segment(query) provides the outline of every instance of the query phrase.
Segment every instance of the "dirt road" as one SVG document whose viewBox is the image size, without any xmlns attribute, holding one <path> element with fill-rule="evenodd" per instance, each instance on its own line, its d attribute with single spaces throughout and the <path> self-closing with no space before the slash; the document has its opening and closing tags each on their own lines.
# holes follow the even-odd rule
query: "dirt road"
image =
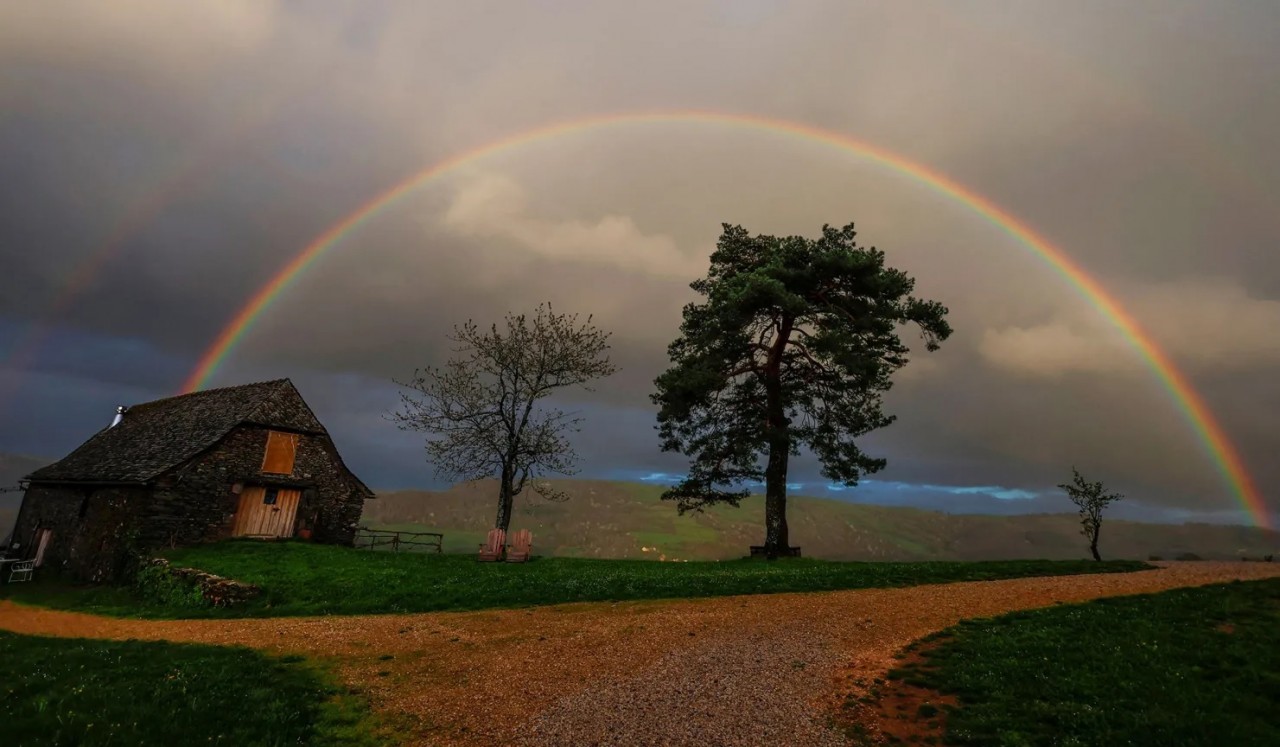
<svg viewBox="0 0 1280 747">
<path fill-rule="evenodd" d="M 854 680 L 879 676 L 892 666 L 894 653 L 910 641 L 964 619 L 1108 596 L 1144 593 L 1222 581 L 1280 576 L 1280 563 L 1162 563 L 1159 570 L 835 592 L 724 597 L 712 599 L 576 604 L 518 610 L 349 617 L 168 621 L 121 620 L 0 603 L 0 629 L 32 634 L 120 639 L 130 638 L 245 645 L 273 652 L 299 653 L 335 662 L 342 677 L 405 730 L 411 744 L 738 745 L 759 744 L 840 745 L 843 739 L 824 724 L 832 697 L 859 690 Z"/>
</svg>

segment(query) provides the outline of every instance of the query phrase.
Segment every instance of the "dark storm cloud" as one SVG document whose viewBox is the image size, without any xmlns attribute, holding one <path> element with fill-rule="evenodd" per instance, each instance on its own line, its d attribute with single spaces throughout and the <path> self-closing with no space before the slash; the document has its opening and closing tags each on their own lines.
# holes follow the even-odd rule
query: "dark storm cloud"
<svg viewBox="0 0 1280 747">
<path fill-rule="evenodd" d="M 891 149 L 950 175 L 1028 223 L 1099 279 L 1197 384 L 1274 503 L 1280 436 L 1269 422 L 1280 365 L 1280 275 L 1277 271 L 1280 103 L 1279 11 L 1259 3 L 925 3 L 723 1 L 632 5 L 595 3 L 343 4 L 206 3 L 14 4 L 0 11 L 0 329 L 4 332 L 0 383 L 17 390 L 0 412 L 5 451 L 65 450 L 116 404 L 171 393 L 234 313 L 306 244 L 384 188 L 442 158 L 539 124 L 605 112 L 684 107 L 756 113 L 827 127 Z M 621 371 L 595 393 L 567 399 L 589 415 L 580 443 L 586 470 L 680 471 L 681 458 L 657 452 L 647 394 L 722 220 L 763 232 L 815 234 L 822 223 L 857 222 L 864 238 L 919 279 L 918 293 L 948 304 L 957 333 L 938 354 L 917 356 L 886 401 L 900 421 L 867 439 L 867 449 L 891 460 L 881 480 L 914 485 L 992 486 L 1041 494 L 1078 463 L 1150 505 L 1226 511 L 1236 507 L 1205 448 L 1134 348 L 1058 274 L 970 208 L 867 160 L 774 134 L 688 124 L 623 127 L 544 142 L 482 160 L 432 182 L 352 232 L 293 282 L 249 331 L 214 380 L 220 383 L 287 375 L 298 381 L 358 470 L 385 487 L 428 482 L 420 446 L 380 417 L 396 400 L 391 379 L 444 359 L 449 328 L 470 316 L 483 324 L 547 300 L 611 329 Z M 60 312 L 24 373 L 8 358 L 32 319 L 42 319 L 84 261 L 111 246 L 111 255 Z M 921 488 L 917 503 L 994 501 Z M 815 482 L 817 466 L 801 458 L 795 473 Z"/>
</svg>

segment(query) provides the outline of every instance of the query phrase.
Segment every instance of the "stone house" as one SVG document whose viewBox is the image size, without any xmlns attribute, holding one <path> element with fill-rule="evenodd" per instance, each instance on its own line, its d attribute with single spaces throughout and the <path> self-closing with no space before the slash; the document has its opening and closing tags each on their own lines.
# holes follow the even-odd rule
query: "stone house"
<svg viewBox="0 0 1280 747">
<path fill-rule="evenodd" d="M 234 537 L 301 538 L 317 542 L 351 545 L 365 500 L 374 494 L 344 464 L 327 432 L 288 378 L 187 394 L 118 409 L 115 421 L 61 460 L 30 474 L 12 537 L 18 551 L 41 567 L 58 569 L 77 579 L 98 581 L 118 578 L 131 554 Z"/>
</svg>

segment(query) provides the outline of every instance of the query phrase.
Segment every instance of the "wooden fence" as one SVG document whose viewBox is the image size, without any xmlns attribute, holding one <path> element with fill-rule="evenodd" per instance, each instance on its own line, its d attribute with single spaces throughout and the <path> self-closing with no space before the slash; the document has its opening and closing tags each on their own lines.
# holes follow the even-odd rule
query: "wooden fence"
<svg viewBox="0 0 1280 747">
<path fill-rule="evenodd" d="M 389 547 L 393 552 L 398 552 L 402 549 L 409 551 L 420 549 L 424 551 L 432 549 L 437 553 L 442 552 L 443 533 L 414 532 L 372 529 L 365 527 L 359 527 L 354 542 L 354 546 L 359 549 L 375 549 Z"/>
</svg>

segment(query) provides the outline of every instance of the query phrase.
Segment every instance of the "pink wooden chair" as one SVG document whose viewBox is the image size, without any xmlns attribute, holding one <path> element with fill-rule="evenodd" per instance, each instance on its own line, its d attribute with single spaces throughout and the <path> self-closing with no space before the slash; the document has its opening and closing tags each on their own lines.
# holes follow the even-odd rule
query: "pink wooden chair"
<svg viewBox="0 0 1280 747">
<path fill-rule="evenodd" d="M 505 541 L 505 532 L 501 529 L 496 528 L 489 531 L 486 542 L 480 545 L 478 560 L 483 562 L 502 561 Z"/>
<path fill-rule="evenodd" d="M 513 534 L 511 547 L 508 550 L 506 558 L 507 562 L 526 562 L 531 557 L 532 541 L 531 532 L 527 529 L 522 529 Z"/>
</svg>

